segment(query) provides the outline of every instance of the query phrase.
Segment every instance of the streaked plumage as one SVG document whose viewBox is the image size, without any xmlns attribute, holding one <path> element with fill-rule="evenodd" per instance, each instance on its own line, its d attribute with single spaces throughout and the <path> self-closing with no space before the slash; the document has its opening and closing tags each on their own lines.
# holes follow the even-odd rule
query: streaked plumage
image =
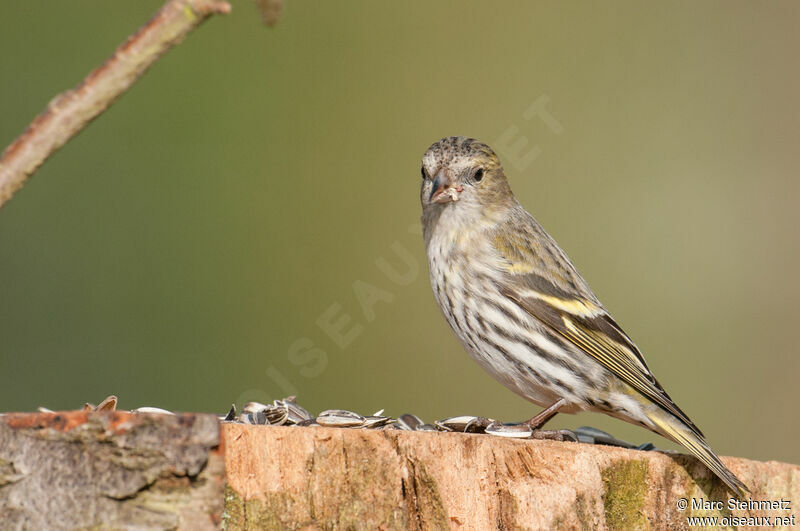
<svg viewBox="0 0 800 531">
<path fill-rule="evenodd" d="M 421 194 L 423 231 L 433 292 L 445 318 L 471 356 L 494 377 L 516 393 L 545 408 L 563 399 L 559 412 L 598 411 L 645 427 L 683 445 L 740 495 L 747 489 L 722 463 L 707 444 L 701 432 L 676 405 L 651 373 L 639 349 L 614 321 L 558 245 L 513 196 L 497 156 L 486 144 L 464 137 L 447 137 L 433 144 L 423 156 Z"/>
</svg>

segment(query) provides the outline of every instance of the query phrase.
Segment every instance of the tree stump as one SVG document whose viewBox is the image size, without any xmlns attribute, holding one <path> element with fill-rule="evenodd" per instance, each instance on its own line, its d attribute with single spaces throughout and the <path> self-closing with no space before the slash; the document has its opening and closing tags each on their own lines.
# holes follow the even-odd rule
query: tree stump
<svg viewBox="0 0 800 531">
<path fill-rule="evenodd" d="M 565 442 L 506 439 L 477 434 L 280 427 L 227 424 L 222 427 L 228 483 L 225 520 L 231 529 L 304 529 L 323 528 L 398 529 L 690 529 L 687 516 L 791 517 L 795 510 L 727 510 L 729 494 L 722 483 L 692 456 Z M 800 500 L 800 467 L 776 462 L 763 463 L 739 458 L 723 458 L 726 465 L 753 490 L 753 500 Z M 680 500 L 723 501 L 723 510 L 679 508 Z"/>
<path fill-rule="evenodd" d="M 691 529 L 689 517 L 718 518 L 716 525 L 757 526 L 756 518 L 770 518 L 770 525 L 790 527 L 796 519 L 794 501 L 800 499 L 800 466 L 724 457 L 725 464 L 754 491 L 748 505 L 730 507 L 730 495 L 712 474 L 691 456 L 567 442 L 507 439 L 476 434 L 251 425 L 219 422 L 216 416 L 201 414 L 137 414 L 118 412 L 73 412 L 0 415 L 0 529 L 112 528 L 117 529 L 430 529 L 586 529 Z M 712 527 L 711 521 L 693 523 L 695 527 Z"/>
</svg>

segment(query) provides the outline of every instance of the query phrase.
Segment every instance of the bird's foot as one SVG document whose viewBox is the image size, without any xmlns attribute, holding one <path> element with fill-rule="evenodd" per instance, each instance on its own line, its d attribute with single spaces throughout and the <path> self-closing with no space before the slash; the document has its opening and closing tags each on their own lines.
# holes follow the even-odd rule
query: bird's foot
<svg viewBox="0 0 800 531">
<path fill-rule="evenodd" d="M 558 430 L 548 430 L 534 429 L 530 437 L 533 439 L 544 440 L 578 442 L 578 437 L 573 431 L 564 429 Z"/>
</svg>

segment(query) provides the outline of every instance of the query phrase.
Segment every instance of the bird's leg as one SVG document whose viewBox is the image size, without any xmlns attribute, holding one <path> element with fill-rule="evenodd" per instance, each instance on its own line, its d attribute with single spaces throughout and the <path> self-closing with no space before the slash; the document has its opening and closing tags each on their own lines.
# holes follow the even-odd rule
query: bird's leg
<svg viewBox="0 0 800 531">
<path fill-rule="evenodd" d="M 523 423 L 528 425 L 533 430 L 537 430 L 549 421 L 553 417 L 557 414 L 559 409 L 565 405 L 566 405 L 566 401 L 562 398 L 535 416 Z"/>
<path fill-rule="evenodd" d="M 577 441 L 577 437 L 571 430 L 543 430 L 539 429 L 553 417 L 558 413 L 560 408 L 567 404 L 564 399 L 560 399 L 535 416 L 523 423 L 529 426 L 533 432 L 531 437 L 535 439 L 544 439 L 560 441 Z"/>
</svg>

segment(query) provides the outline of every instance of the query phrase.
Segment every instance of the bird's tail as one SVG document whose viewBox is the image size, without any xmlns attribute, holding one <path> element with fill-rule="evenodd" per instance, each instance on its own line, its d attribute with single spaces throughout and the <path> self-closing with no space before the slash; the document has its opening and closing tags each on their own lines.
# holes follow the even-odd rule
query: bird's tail
<svg viewBox="0 0 800 531">
<path fill-rule="evenodd" d="M 658 408 L 647 413 L 648 418 L 654 423 L 662 434 L 683 446 L 706 466 L 728 486 L 740 498 L 745 498 L 750 492 L 746 485 L 735 476 L 723 463 L 710 447 L 700 433 L 688 426 L 676 417 L 662 409 Z"/>
</svg>

